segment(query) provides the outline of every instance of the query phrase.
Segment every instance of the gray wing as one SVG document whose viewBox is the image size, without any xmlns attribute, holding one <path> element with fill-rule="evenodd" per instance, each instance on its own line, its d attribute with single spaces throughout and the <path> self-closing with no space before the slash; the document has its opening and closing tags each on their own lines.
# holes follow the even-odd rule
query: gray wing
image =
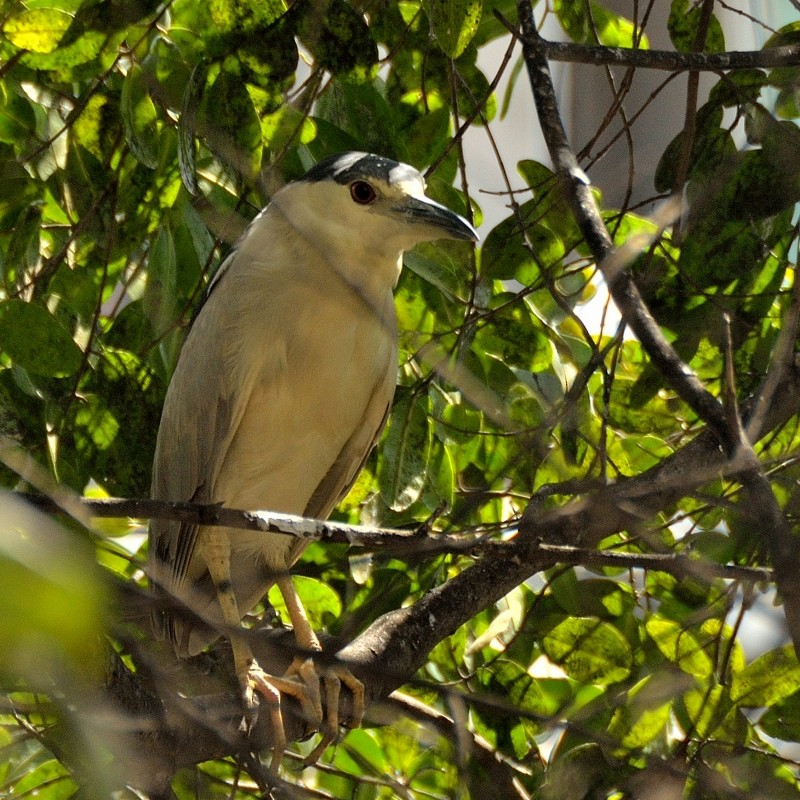
<svg viewBox="0 0 800 800">
<path fill-rule="evenodd" d="M 154 499 L 211 503 L 214 481 L 235 432 L 238 418 L 244 412 L 241 394 L 232 395 L 226 383 L 225 370 L 219 368 L 226 356 L 224 335 L 225 309 L 221 307 L 220 293 L 215 292 L 208 299 L 189 332 L 167 393 L 160 423 L 153 469 L 151 495 Z M 172 597 L 178 594 L 192 571 L 199 527 L 195 524 L 153 519 L 149 531 L 148 576 L 153 584 Z M 168 613 L 154 616 L 155 633 L 161 638 L 174 633 L 173 621 Z M 186 397 L 194 401 L 187 404 Z"/>
</svg>

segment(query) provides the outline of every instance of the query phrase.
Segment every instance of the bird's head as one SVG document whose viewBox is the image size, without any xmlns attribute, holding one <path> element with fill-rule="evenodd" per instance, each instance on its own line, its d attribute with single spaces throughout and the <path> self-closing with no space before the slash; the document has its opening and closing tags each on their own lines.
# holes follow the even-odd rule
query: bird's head
<svg viewBox="0 0 800 800">
<path fill-rule="evenodd" d="M 310 169 L 302 179 L 283 188 L 272 200 L 278 204 L 290 223 L 307 238 L 314 240 L 326 253 L 347 259 L 354 263 L 375 264 L 379 259 L 396 264 L 403 252 L 421 242 L 442 239 L 477 240 L 478 236 L 472 225 L 456 213 L 425 196 L 425 179 L 414 167 L 380 156 L 357 152 L 349 152 L 325 159 Z"/>
</svg>

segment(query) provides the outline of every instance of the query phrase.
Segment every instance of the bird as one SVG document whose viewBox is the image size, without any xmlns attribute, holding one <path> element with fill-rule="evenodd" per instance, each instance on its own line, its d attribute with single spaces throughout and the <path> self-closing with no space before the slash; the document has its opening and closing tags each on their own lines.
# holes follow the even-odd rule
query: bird
<svg viewBox="0 0 800 800">
<path fill-rule="evenodd" d="M 397 326 L 393 292 L 401 271 L 403 253 L 421 242 L 443 239 L 478 241 L 472 224 L 425 194 L 425 179 L 415 167 L 372 153 L 345 152 L 319 161 L 301 178 L 280 188 L 248 227 L 213 277 L 185 338 L 165 398 L 155 449 L 151 496 L 156 499 L 220 505 L 245 510 L 265 510 L 325 519 L 351 488 L 387 421 L 397 381 Z M 313 729 L 323 733 L 310 762 L 338 735 L 340 684 L 353 692 L 352 725 L 359 726 L 364 710 L 364 686 L 342 665 L 319 667 L 312 656 L 322 650 L 288 572 L 305 549 L 306 541 L 290 536 L 154 518 L 150 525 L 147 573 L 156 593 L 173 598 L 154 614 L 155 638 L 170 641 L 178 657 L 196 656 L 222 635 L 230 637 L 236 675 L 246 709 L 258 706 L 257 694 L 267 699 L 273 736 L 272 770 L 276 770 L 286 746 L 280 696 L 296 697 Z M 298 654 L 284 675 L 273 675 L 256 662 L 244 637 L 235 635 L 243 617 L 261 601 L 273 583 L 281 590 L 292 625 Z M 195 614 L 179 614 L 174 600 L 187 604 Z"/>
</svg>

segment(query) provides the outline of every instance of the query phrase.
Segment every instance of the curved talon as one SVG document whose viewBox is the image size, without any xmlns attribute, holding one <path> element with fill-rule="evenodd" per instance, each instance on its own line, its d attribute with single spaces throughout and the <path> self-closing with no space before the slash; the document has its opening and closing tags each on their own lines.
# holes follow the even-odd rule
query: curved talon
<svg viewBox="0 0 800 800">
<path fill-rule="evenodd" d="M 312 663 L 311 668 L 301 664 L 298 669 L 291 669 L 282 677 L 272 676 L 266 672 L 253 660 L 246 671 L 243 691 L 245 706 L 248 712 L 257 707 L 255 702 L 254 691 L 264 697 L 268 704 L 273 738 L 272 758 L 270 764 L 270 772 L 276 775 L 281 760 L 286 748 L 287 741 L 281 707 L 281 694 L 292 697 L 300 703 L 305 719 L 310 722 L 314 730 L 318 730 L 323 721 L 318 679 Z M 303 682 L 292 679 L 294 673 L 303 678 Z M 252 727 L 252 721 L 248 721 L 248 727 Z"/>
<path fill-rule="evenodd" d="M 283 676 L 283 680 L 291 680 L 294 676 L 298 676 L 302 683 L 297 683 L 305 688 L 306 694 L 304 698 L 298 698 L 303 706 L 304 717 L 311 725 L 313 730 L 318 730 L 324 719 L 320 690 L 320 679 L 312 658 L 304 658 L 297 656 Z"/>
<path fill-rule="evenodd" d="M 364 686 L 347 667 L 340 664 L 326 667 L 317 666 L 312 658 L 297 657 L 282 677 L 276 677 L 265 672 L 252 658 L 242 677 L 242 694 L 247 716 L 244 723 L 249 730 L 257 717 L 258 704 L 255 693 L 264 698 L 268 706 L 273 737 L 272 756 L 269 769 L 273 776 L 277 773 L 287 742 L 281 707 L 281 695 L 291 696 L 300 703 L 304 718 L 314 730 L 319 730 L 321 739 L 303 762 L 305 766 L 314 764 L 329 745 L 338 739 L 340 726 L 339 705 L 342 683 L 353 693 L 353 706 L 352 717 L 347 723 L 347 727 L 354 728 L 361 725 L 364 711 Z M 320 683 L 324 686 L 325 696 L 324 710 L 321 698 Z"/>
<path fill-rule="evenodd" d="M 349 669 L 342 665 L 335 665 L 319 669 L 325 689 L 326 697 L 326 712 L 321 731 L 321 739 L 309 755 L 304 759 L 303 764 L 307 766 L 314 764 L 320 757 L 327 747 L 338 739 L 340 722 L 339 715 L 339 702 L 342 683 L 353 693 L 353 708 L 352 719 L 348 721 L 348 727 L 359 727 L 363 719 L 364 707 L 364 684 L 356 678 Z"/>
</svg>

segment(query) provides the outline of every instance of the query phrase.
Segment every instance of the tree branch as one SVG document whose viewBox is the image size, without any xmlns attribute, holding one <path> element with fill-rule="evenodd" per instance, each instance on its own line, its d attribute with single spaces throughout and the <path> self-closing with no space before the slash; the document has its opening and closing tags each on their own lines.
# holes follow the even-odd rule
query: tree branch
<svg viewBox="0 0 800 800">
<path fill-rule="evenodd" d="M 555 61 L 599 65 L 654 69 L 674 72 L 681 71 L 708 71 L 715 72 L 739 69 L 767 69 L 800 65 L 800 45 L 791 45 L 769 48 L 759 51 L 731 51 L 719 53 L 687 52 L 639 49 L 557 42 L 542 40 L 542 48 L 547 58 Z M 524 34 L 520 37 L 525 44 L 528 35 Z"/>
<path fill-rule="evenodd" d="M 599 66 L 617 66 L 660 70 L 672 72 L 693 71 L 717 72 L 741 69 L 768 69 L 800 65 L 800 45 L 793 44 L 767 48 L 757 51 L 728 51 L 719 53 L 687 52 L 581 44 L 546 40 L 539 35 L 537 30 L 533 41 L 529 41 L 527 31 L 519 32 L 496 8 L 493 13 L 517 40 L 542 48 L 548 60 Z"/>
<path fill-rule="evenodd" d="M 535 24 L 530 0 L 519 0 L 518 11 L 523 33 L 523 52 L 542 130 L 555 170 L 562 180 L 562 186 L 582 234 L 605 279 L 611 294 L 623 318 L 637 337 L 653 363 L 676 392 L 709 427 L 729 453 L 733 446 L 722 406 L 706 389 L 688 365 L 683 362 L 666 339 L 646 306 L 630 274 L 624 270 L 609 270 L 609 259 L 614 252 L 614 246 L 590 189 L 590 181 L 581 168 L 569 143 L 561 118 L 544 46 Z"/>
</svg>

